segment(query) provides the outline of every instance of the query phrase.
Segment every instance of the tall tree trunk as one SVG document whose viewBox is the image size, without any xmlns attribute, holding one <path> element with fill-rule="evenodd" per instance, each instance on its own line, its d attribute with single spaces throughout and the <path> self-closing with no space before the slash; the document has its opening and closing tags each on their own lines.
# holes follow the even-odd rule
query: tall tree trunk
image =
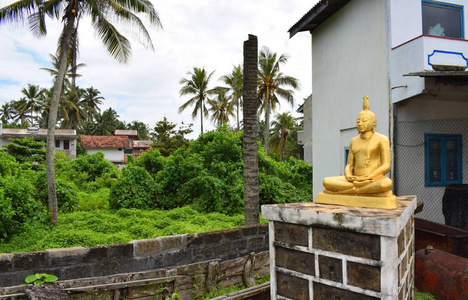
<svg viewBox="0 0 468 300">
<path fill-rule="evenodd" d="M 59 69 L 54 83 L 52 99 L 51 99 L 48 123 L 46 151 L 46 166 L 48 190 L 48 201 L 49 211 L 54 226 L 58 226 L 58 210 L 55 179 L 54 159 L 55 147 L 55 130 L 57 119 L 60 98 L 62 91 L 64 79 L 67 69 L 67 65 L 69 45 L 71 34 L 74 28 L 74 24 L 75 16 L 69 12 L 70 17 L 65 21 L 63 32 L 63 36 L 59 61 Z"/>
<path fill-rule="evenodd" d="M 244 166 L 243 170 L 244 182 L 244 199 L 245 225 L 252 225 L 259 224 L 259 215 L 260 211 L 258 185 L 258 165 L 257 142 L 257 98 L 258 44 L 257 37 L 253 35 L 249 35 L 249 39 L 244 42 L 244 66 L 243 97 L 244 101 L 243 116 L 244 123 L 243 134 L 243 162 Z"/>
<path fill-rule="evenodd" d="M 270 123 L 270 97 L 269 90 L 266 94 L 266 98 L 265 100 L 267 105 L 265 111 L 265 125 L 264 132 L 265 146 L 265 150 L 267 156 L 269 153 L 269 149 L 270 131 L 270 127 L 269 129 Z"/>
<path fill-rule="evenodd" d="M 237 130 L 240 131 L 240 117 L 239 115 L 240 111 L 239 106 L 240 108 L 240 100 L 238 97 L 237 102 Z"/>
<path fill-rule="evenodd" d="M 201 103 L 200 107 L 201 115 L 201 134 L 205 133 L 204 132 L 203 129 L 203 117 L 204 119 L 203 110 L 203 99 L 200 99 L 200 103 Z"/>
</svg>

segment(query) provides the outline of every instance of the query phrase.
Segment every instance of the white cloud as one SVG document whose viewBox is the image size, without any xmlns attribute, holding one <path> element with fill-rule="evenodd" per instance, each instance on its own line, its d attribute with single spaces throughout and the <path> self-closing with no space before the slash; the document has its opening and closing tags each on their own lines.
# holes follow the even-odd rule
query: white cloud
<svg viewBox="0 0 468 300">
<path fill-rule="evenodd" d="M 179 80 L 195 67 L 205 67 L 208 72 L 215 70 L 212 85 L 222 84 L 216 80 L 221 76 L 230 72 L 233 65 L 242 64 L 243 42 L 248 39 L 248 34 L 258 35 L 259 47 L 266 45 L 274 52 L 290 54 L 289 62 L 282 68 L 284 73 L 298 78 L 301 82 L 302 89 L 295 93 L 296 108 L 311 92 L 311 69 L 310 34 L 300 33 L 290 40 L 287 30 L 303 16 L 317 1 L 303 1 L 261 0 L 257 1 L 199 0 L 194 1 L 180 0 L 165 1 L 153 0 L 153 4 L 160 15 L 164 30 L 155 30 L 152 26 L 148 26 L 155 48 L 154 52 L 148 50 L 132 39 L 133 56 L 129 63 L 123 66 L 110 57 L 96 36 L 88 20 L 81 20 L 80 25 L 80 61 L 88 66 L 78 70 L 83 76 L 76 81 L 80 87 L 92 86 L 100 91 L 105 99 L 103 109 L 111 107 L 127 122 L 138 120 L 146 123 L 152 127 L 165 116 L 172 122 L 194 122 L 194 137 L 199 134 L 200 119 L 191 120 L 191 108 L 178 115 L 178 108 L 188 97 L 179 98 Z M 0 105 L 7 101 L 20 98 L 20 90 L 29 83 L 49 87 L 53 81 L 48 73 L 38 68 L 50 67 L 48 53 L 54 53 L 62 24 L 57 21 L 48 23 L 48 37 L 38 39 L 28 32 L 27 26 L 15 26 L 4 24 L 0 26 L 0 68 Z M 281 111 L 290 110 L 290 105 L 283 103 Z M 214 128 L 207 119 L 204 123 L 206 129 Z M 8 5 L 9 1 L 0 0 L 0 6 Z"/>
</svg>

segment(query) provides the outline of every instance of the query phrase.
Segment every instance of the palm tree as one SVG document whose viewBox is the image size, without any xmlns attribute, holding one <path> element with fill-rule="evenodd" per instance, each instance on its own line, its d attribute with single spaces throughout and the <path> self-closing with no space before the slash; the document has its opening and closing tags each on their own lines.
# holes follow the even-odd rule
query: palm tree
<svg viewBox="0 0 468 300">
<path fill-rule="evenodd" d="M 131 130 L 137 130 L 138 134 L 137 140 L 150 140 L 149 133 L 150 130 L 148 125 L 142 122 L 135 120 L 128 124 L 127 124 L 125 128 Z"/>
<path fill-rule="evenodd" d="M 86 113 L 86 121 L 92 121 L 95 114 L 101 112 L 99 105 L 103 104 L 104 97 L 100 96 L 100 91 L 96 89 L 91 86 L 83 91 L 82 98 L 80 102 L 80 105 Z"/>
<path fill-rule="evenodd" d="M 294 89 L 299 89 L 299 83 L 296 78 L 283 74 L 280 70 L 280 65 L 285 64 L 288 58 L 285 54 L 279 56 L 275 53 L 272 53 L 267 47 L 263 47 L 259 55 L 258 86 L 259 114 L 264 113 L 265 119 L 265 127 L 264 131 L 265 143 L 265 150 L 268 155 L 269 143 L 270 115 L 272 111 L 274 111 L 279 103 L 279 96 L 292 104 L 293 100 L 293 90 L 287 89 L 284 87 L 291 87 Z"/>
<path fill-rule="evenodd" d="M 13 118 L 12 117 L 13 110 L 10 102 L 5 102 L 0 108 L 0 120 L 2 124 L 8 124 L 8 121 Z"/>
<path fill-rule="evenodd" d="M 26 17 L 32 32 L 37 35 L 45 35 L 47 32 L 45 20 L 46 16 L 63 21 L 63 29 L 59 38 L 57 53 L 59 63 L 57 75 L 55 78 L 48 121 L 47 146 L 46 162 L 49 203 L 49 207 L 54 225 L 58 224 L 54 163 L 55 128 L 57 121 L 57 113 L 64 80 L 70 61 L 73 67 L 78 51 L 78 21 L 83 17 L 89 14 L 93 26 L 108 51 L 117 61 L 127 63 L 131 53 L 131 46 L 129 40 L 125 38 L 109 20 L 111 16 L 113 20 L 129 22 L 143 35 L 143 41 L 147 47 L 154 49 L 148 32 L 137 14 L 143 13 L 149 16 L 149 21 L 156 26 L 161 26 L 158 14 L 149 0 L 38 0 L 34 1 L 20 0 L 0 9 L 0 24 L 11 22 L 23 22 Z"/>
<path fill-rule="evenodd" d="M 187 72 L 188 75 L 191 75 L 191 79 L 182 78 L 179 83 L 184 85 L 179 92 L 180 96 L 189 95 L 195 95 L 180 107 L 179 108 L 179 113 L 185 110 L 188 106 L 195 105 L 195 107 L 192 113 L 192 117 L 196 118 L 199 111 L 201 118 L 201 134 L 203 134 L 203 118 L 208 116 L 208 112 L 205 103 L 208 98 L 208 95 L 214 93 L 214 89 L 208 89 L 209 82 L 214 72 L 210 72 L 209 76 L 204 68 L 200 68 L 194 67 L 192 72 Z"/>
<path fill-rule="evenodd" d="M 272 133 L 271 139 L 271 143 L 273 147 L 276 151 L 280 153 L 280 159 L 283 163 L 284 160 L 285 146 L 288 139 L 293 130 L 295 125 L 295 121 L 293 117 L 289 112 L 284 112 L 286 113 L 277 114 L 275 119 L 272 123 L 273 128 Z"/>
<path fill-rule="evenodd" d="M 222 88 L 218 87 L 216 93 L 216 97 L 208 101 L 210 105 L 209 111 L 212 113 L 211 117 L 211 121 L 219 127 L 219 126 L 227 124 L 229 121 L 229 117 L 234 116 L 233 109 L 233 103 L 231 100 L 231 96 L 228 96 L 227 94 L 229 90 L 226 88 Z"/>
<path fill-rule="evenodd" d="M 238 66 L 233 66 L 233 70 L 230 74 L 222 76 L 220 80 L 224 82 L 230 89 L 232 97 L 231 101 L 235 103 L 237 112 L 237 130 L 240 130 L 240 108 L 242 105 L 243 81 L 243 73 L 242 68 L 239 64 Z"/>
<path fill-rule="evenodd" d="M 106 110 L 101 114 L 96 114 L 94 122 L 88 127 L 86 134 L 99 135 L 113 135 L 116 129 L 125 127 L 121 121 L 119 120 L 119 116 L 116 111 L 111 108 Z"/>
<path fill-rule="evenodd" d="M 60 126 L 62 128 L 71 129 L 75 129 L 83 124 L 87 117 L 86 111 L 81 107 L 81 101 L 83 90 L 77 87 L 71 85 L 67 87 L 67 88 L 64 94 L 61 98 L 60 104 L 59 117 L 62 118 Z"/>
<path fill-rule="evenodd" d="M 13 113 L 14 122 L 17 123 L 22 124 L 20 125 L 26 124 L 28 116 L 27 115 L 27 110 L 23 110 L 23 109 L 26 105 L 26 101 L 27 102 L 25 97 L 21 97 L 20 99 L 11 101 L 11 105 Z"/>
<path fill-rule="evenodd" d="M 25 120 L 29 121 L 30 124 L 33 124 L 35 119 L 36 118 L 34 114 L 42 111 L 44 107 L 44 92 L 45 90 L 37 85 L 28 84 L 27 88 L 23 88 L 21 91 L 24 96 L 22 102 L 22 106 L 18 107 L 20 115 L 26 115 Z M 30 113 L 29 117 L 27 116 L 28 112 Z"/>
<path fill-rule="evenodd" d="M 75 81 L 77 77 L 82 77 L 80 76 L 82 75 L 77 73 L 78 68 L 80 68 L 86 66 L 86 64 L 82 63 L 76 64 L 76 61 L 71 67 L 70 65 L 67 71 L 66 72 L 64 81 L 69 83 L 73 86 L 76 86 Z M 48 72 L 54 77 L 56 77 L 58 73 L 59 65 L 59 60 L 57 56 L 49 53 L 49 57 L 50 57 L 53 68 L 39 68 Z"/>
</svg>

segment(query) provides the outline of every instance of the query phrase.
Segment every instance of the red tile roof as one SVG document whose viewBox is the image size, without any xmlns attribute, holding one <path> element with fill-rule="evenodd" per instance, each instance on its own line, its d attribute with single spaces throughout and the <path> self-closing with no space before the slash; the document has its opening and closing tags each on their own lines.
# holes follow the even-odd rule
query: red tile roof
<svg viewBox="0 0 468 300">
<path fill-rule="evenodd" d="M 99 136 L 81 135 L 81 147 L 84 148 L 129 148 L 129 144 L 128 137 L 124 136 Z"/>
</svg>

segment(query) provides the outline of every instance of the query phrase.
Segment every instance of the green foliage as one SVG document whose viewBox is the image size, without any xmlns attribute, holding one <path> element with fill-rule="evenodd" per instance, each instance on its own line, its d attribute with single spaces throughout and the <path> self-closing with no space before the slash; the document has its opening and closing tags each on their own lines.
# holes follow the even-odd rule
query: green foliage
<svg viewBox="0 0 468 300">
<path fill-rule="evenodd" d="M 122 171 L 122 176 L 119 178 L 111 189 L 110 199 L 109 203 L 111 208 L 115 209 L 126 208 L 132 208 L 147 209 L 157 207 L 156 203 L 158 196 L 156 192 L 157 188 L 154 180 L 148 172 L 143 167 L 132 165 L 125 167 Z"/>
<path fill-rule="evenodd" d="M 36 141 L 32 138 L 14 139 L 9 139 L 11 143 L 4 145 L 5 151 L 16 159 L 19 163 L 27 163 L 31 164 L 37 168 L 45 164 L 45 154 L 46 152 L 44 143 Z"/>
<path fill-rule="evenodd" d="M 88 182 L 96 181 L 97 179 L 102 177 L 104 174 L 108 174 L 112 177 L 117 177 L 118 169 L 109 161 L 104 158 L 104 154 L 100 152 L 90 155 L 83 155 L 78 157 L 72 161 L 70 167 L 75 171 L 79 173 L 83 173 L 87 175 L 85 180 Z"/>
<path fill-rule="evenodd" d="M 432 295 L 428 293 L 425 293 L 418 291 L 416 288 L 414 292 L 415 294 L 415 300 L 435 300 L 435 299 Z"/>
<path fill-rule="evenodd" d="M 128 160 L 128 165 L 134 165 L 139 166 L 145 168 L 148 173 L 154 177 L 158 174 L 157 173 L 163 169 L 166 163 L 166 158 L 162 156 L 158 149 L 153 148 L 148 151 L 144 152 L 139 155 L 138 159 L 132 158 Z"/>
<path fill-rule="evenodd" d="M 59 211 L 64 212 L 70 212 L 75 210 L 78 208 L 78 204 L 77 189 L 74 184 L 59 178 L 56 178 L 56 188 L 57 200 Z M 45 205 L 47 205 L 48 201 L 47 178 L 44 170 L 38 173 L 37 179 L 35 184 L 37 189 L 36 192 L 36 197 Z"/>
<path fill-rule="evenodd" d="M 192 124 L 185 126 L 183 122 L 179 128 L 180 129 L 176 129 L 177 125 L 169 121 L 164 117 L 162 121 L 158 121 L 154 127 L 152 135 L 152 139 L 154 143 L 153 147 L 157 148 L 162 155 L 166 157 L 170 155 L 176 150 L 182 147 L 186 148 L 189 144 L 189 140 L 184 137 L 193 132 L 192 128 Z"/>
<path fill-rule="evenodd" d="M 43 273 L 37 273 L 28 276 L 25 278 L 25 282 L 28 284 L 40 285 L 41 284 L 54 282 L 58 280 L 58 277 L 54 275 Z"/>
<path fill-rule="evenodd" d="M 101 188 L 94 192 L 88 192 L 82 191 L 78 192 L 78 207 L 80 211 L 106 210 L 110 209 L 109 208 L 109 202 L 110 188 Z"/>
<path fill-rule="evenodd" d="M 243 172 L 242 149 L 242 132 L 232 133 L 224 126 L 202 135 L 196 140 L 191 142 L 188 149 L 180 149 L 175 152 L 167 159 L 165 168 L 157 173 L 156 180 L 159 189 L 157 208 L 169 209 L 190 204 L 201 212 L 220 212 L 232 215 L 243 212 Z M 312 197 L 312 166 L 293 158 L 284 163 L 277 162 L 273 159 L 265 155 L 264 151 L 259 149 L 259 188 L 261 204 L 310 201 Z"/>
<path fill-rule="evenodd" d="M 45 208 L 41 203 L 35 200 L 35 188 L 29 180 L 23 177 L 17 177 L 9 176 L 0 178 L 0 219 L 2 220 L 0 224 L 0 241 L 5 240 L 14 234 L 20 231 L 24 223 L 31 219 L 44 219 L 46 213 Z"/>
<path fill-rule="evenodd" d="M 124 243 L 134 240 L 152 238 L 165 235 L 205 232 L 238 227 L 244 224 L 243 215 L 228 216 L 218 213 L 212 213 L 208 214 L 200 213 L 191 207 L 182 207 L 170 211 L 152 210 L 122 209 L 115 211 L 96 210 L 88 212 L 80 211 L 59 214 L 59 225 L 51 229 L 50 225 L 38 221 L 24 226 L 22 232 L 16 235 L 10 240 L 0 244 L 0 253 L 35 251 L 47 249 L 79 246 L 88 247 L 109 244 Z"/>
</svg>

